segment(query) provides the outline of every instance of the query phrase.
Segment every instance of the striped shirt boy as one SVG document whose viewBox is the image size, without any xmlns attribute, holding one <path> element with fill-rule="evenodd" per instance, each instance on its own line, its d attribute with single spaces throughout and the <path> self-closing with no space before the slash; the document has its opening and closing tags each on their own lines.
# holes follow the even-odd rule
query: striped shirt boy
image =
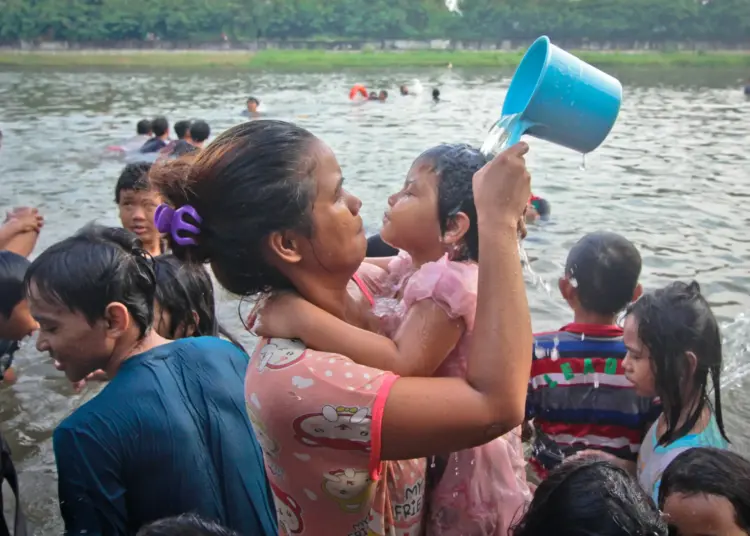
<svg viewBox="0 0 750 536">
<path fill-rule="evenodd" d="M 584 449 L 602 450 L 625 460 L 635 461 L 642 441 L 650 425 L 659 416 L 660 408 L 653 400 L 637 396 L 632 386 L 625 376 L 622 366 L 626 351 L 622 338 L 622 330 L 619 326 L 571 323 L 554 332 L 536 334 L 535 338 L 526 414 L 527 420 L 533 419 L 536 430 L 530 463 L 541 478 L 566 457 Z"/>
</svg>

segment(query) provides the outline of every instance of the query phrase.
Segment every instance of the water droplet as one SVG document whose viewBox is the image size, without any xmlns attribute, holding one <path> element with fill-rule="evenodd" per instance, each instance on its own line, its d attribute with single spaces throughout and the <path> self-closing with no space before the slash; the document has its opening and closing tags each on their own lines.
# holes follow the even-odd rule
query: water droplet
<svg viewBox="0 0 750 536">
<path fill-rule="evenodd" d="M 570 285 L 574 288 L 578 288 L 578 284 L 577 280 L 573 277 L 572 276 L 568 278 Z"/>
<path fill-rule="evenodd" d="M 584 341 L 585 339 L 585 333 L 582 333 L 581 336 L 581 341 Z"/>
<path fill-rule="evenodd" d="M 598 373 L 595 372 L 594 375 L 594 388 L 597 389 L 599 388 L 599 380 Z"/>
<path fill-rule="evenodd" d="M 535 345 L 534 349 L 534 353 L 536 358 L 541 359 L 545 357 L 546 355 L 546 350 L 542 347 Z"/>
<path fill-rule="evenodd" d="M 582 154 L 582 159 L 581 164 L 578 168 L 582 171 L 586 171 L 586 155 L 584 154 Z"/>
<path fill-rule="evenodd" d="M 552 361 L 555 361 L 559 359 L 559 353 L 556 347 L 552 349 L 550 356 Z"/>
</svg>

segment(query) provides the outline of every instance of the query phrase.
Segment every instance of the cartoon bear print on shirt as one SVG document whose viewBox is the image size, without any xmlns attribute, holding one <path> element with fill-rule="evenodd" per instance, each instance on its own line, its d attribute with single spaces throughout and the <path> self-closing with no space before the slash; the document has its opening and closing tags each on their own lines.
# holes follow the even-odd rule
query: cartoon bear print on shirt
<svg viewBox="0 0 750 536">
<path fill-rule="evenodd" d="M 246 411 L 259 444 L 262 450 L 267 456 L 276 458 L 280 451 L 280 447 L 268 434 L 264 424 L 253 412 L 250 404 L 246 404 Z"/>
<path fill-rule="evenodd" d="M 372 481 L 369 476 L 368 471 L 348 468 L 347 469 L 330 471 L 329 473 L 324 474 L 324 481 L 322 487 L 325 493 L 335 501 L 344 512 L 351 513 L 359 512 L 368 500 L 370 495 L 370 485 Z"/>
<path fill-rule="evenodd" d="M 352 407 L 325 405 L 320 413 L 308 414 L 297 418 L 293 424 L 296 439 L 301 443 L 310 447 L 326 447 L 339 450 L 370 452 L 371 446 L 371 439 L 370 435 L 371 417 L 369 407 Z"/>
<path fill-rule="evenodd" d="M 298 503 L 289 495 L 279 488 L 273 482 L 269 481 L 274 497 L 274 501 L 277 513 L 277 521 L 279 526 L 280 532 L 287 536 L 295 534 L 301 534 L 304 530 L 304 525 L 302 517 L 302 510 Z"/>
<path fill-rule="evenodd" d="M 292 366 L 304 358 L 306 350 L 305 344 L 298 340 L 282 339 L 273 338 L 268 339 L 258 354 L 258 371 L 263 372 L 266 370 L 280 370 Z"/>
</svg>

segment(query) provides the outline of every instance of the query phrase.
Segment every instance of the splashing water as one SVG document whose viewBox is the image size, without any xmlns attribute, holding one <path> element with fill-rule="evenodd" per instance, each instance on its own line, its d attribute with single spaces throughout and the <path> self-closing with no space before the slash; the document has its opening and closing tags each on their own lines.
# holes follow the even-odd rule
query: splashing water
<svg viewBox="0 0 750 536">
<path fill-rule="evenodd" d="M 739 387 L 750 372 L 750 318 L 743 313 L 739 315 L 732 321 L 721 326 L 722 334 L 722 350 L 724 357 L 721 385 L 722 389 Z"/>
<path fill-rule="evenodd" d="M 489 158 L 493 157 L 507 148 L 508 142 L 515 123 L 519 119 L 519 114 L 514 114 L 501 117 L 499 121 L 492 126 L 480 150 L 485 156 Z"/>
<path fill-rule="evenodd" d="M 529 257 L 523 245 L 522 240 L 519 235 L 518 246 L 518 251 L 524 273 L 530 281 L 532 285 L 545 291 L 546 295 L 553 299 L 553 292 L 551 284 L 544 278 L 532 269 Z"/>
</svg>

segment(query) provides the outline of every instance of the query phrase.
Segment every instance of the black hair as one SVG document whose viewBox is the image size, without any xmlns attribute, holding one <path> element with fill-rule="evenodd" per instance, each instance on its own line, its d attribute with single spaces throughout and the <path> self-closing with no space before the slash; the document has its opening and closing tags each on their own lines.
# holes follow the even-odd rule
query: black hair
<svg viewBox="0 0 750 536">
<path fill-rule="evenodd" d="M 219 323 L 216 315 L 214 289 L 210 276 L 204 266 L 195 264 L 183 263 L 173 255 L 163 255 L 155 259 L 156 290 L 155 299 L 162 310 L 166 310 L 170 316 L 170 325 L 168 326 L 166 338 L 175 339 L 178 329 L 182 326 L 184 332 L 192 331 L 193 337 L 222 335 L 244 351 L 243 346 L 230 335 Z M 192 313 L 197 313 L 198 318 L 197 323 Z"/>
<path fill-rule="evenodd" d="M 191 121 L 187 120 L 182 120 L 174 123 L 174 130 L 179 140 L 184 139 L 186 134 L 191 130 Z"/>
<path fill-rule="evenodd" d="M 659 506 L 662 510 L 669 495 L 675 493 L 691 496 L 698 495 L 711 495 L 725 498 L 733 505 L 735 513 L 735 524 L 750 535 L 750 461 L 731 451 L 713 448 L 693 448 L 679 454 L 669 465 L 662 475 L 659 493 Z"/>
<path fill-rule="evenodd" d="M 153 308 L 156 284 L 152 258 L 143 248 L 139 238 L 125 229 L 89 224 L 70 237 L 51 246 L 32 262 L 27 271 L 23 282 L 27 297 L 33 284 L 35 295 L 66 308 L 72 312 L 81 312 L 91 325 L 103 317 L 107 306 L 114 302 L 122 303 L 127 309 L 142 338 L 150 331 L 153 320 Z"/>
<path fill-rule="evenodd" d="M 26 258 L 11 251 L 0 251 L 0 317 L 10 318 L 14 309 L 24 298 L 24 277 L 30 263 Z"/>
<path fill-rule="evenodd" d="M 469 228 L 463 238 L 462 246 L 452 260 L 468 260 L 479 261 L 479 243 L 476 206 L 474 202 L 472 182 L 473 175 L 487 163 L 487 158 L 478 150 L 466 144 L 442 144 L 427 150 L 418 157 L 417 161 L 425 161 L 431 163 L 433 172 L 437 176 L 438 198 L 438 216 L 441 232 L 447 232 L 451 220 L 460 212 L 465 213 L 469 220 Z"/>
<path fill-rule="evenodd" d="M 253 102 L 257 105 L 260 105 L 260 100 L 255 97 L 251 96 L 247 98 L 247 103 Z"/>
<path fill-rule="evenodd" d="M 148 178 L 148 174 L 152 166 L 151 163 L 140 162 L 126 165 L 120 175 L 116 184 L 115 191 L 115 202 L 119 204 L 122 190 L 146 191 L 151 188 Z"/>
<path fill-rule="evenodd" d="M 264 241 L 272 232 L 296 229 L 309 235 L 312 231 L 311 210 L 316 191 L 315 185 L 309 178 L 314 162 L 309 150 L 317 138 L 307 130 L 287 122 L 272 120 L 260 120 L 241 124 L 227 130 L 219 136 L 190 163 L 181 158 L 156 166 L 151 173 L 151 179 L 171 206 L 177 208 L 190 204 L 201 217 L 200 234 L 195 237 L 196 245 L 181 246 L 168 236 L 173 253 L 183 261 L 210 262 L 214 275 L 224 288 L 237 295 L 249 295 L 292 286 L 288 279 L 264 260 Z"/>
<path fill-rule="evenodd" d="M 169 125 L 168 120 L 164 117 L 155 117 L 151 124 L 153 133 L 157 138 L 169 132 Z"/>
<path fill-rule="evenodd" d="M 239 536 L 239 534 L 214 522 L 202 519 L 194 514 L 182 514 L 181 516 L 162 519 L 151 523 L 143 527 L 138 531 L 136 536 Z"/>
<path fill-rule="evenodd" d="M 541 198 L 537 198 L 532 201 L 532 205 L 541 218 L 548 218 L 551 212 L 551 208 L 550 203 L 545 199 Z"/>
<path fill-rule="evenodd" d="M 379 92 L 379 96 L 382 96 L 386 98 L 388 97 L 388 91 L 386 90 L 382 90 Z"/>
<path fill-rule="evenodd" d="M 565 462 L 552 471 L 536 490 L 534 497 L 523 517 L 508 533 L 514 536 L 667 536 L 667 527 L 653 501 L 637 482 L 624 470 L 609 462 L 584 457 Z"/>
<path fill-rule="evenodd" d="M 192 139 L 196 142 L 202 142 L 206 140 L 210 135 L 210 128 L 207 122 L 199 120 L 192 123 L 190 127 L 190 134 Z"/>
<path fill-rule="evenodd" d="M 173 149 L 170 156 L 174 158 L 178 158 L 186 155 L 194 153 L 199 151 L 199 148 L 191 144 L 184 140 L 178 140 Z"/>
<path fill-rule="evenodd" d="M 137 135 L 149 135 L 152 131 L 152 126 L 151 122 L 147 119 L 141 119 L 137 124 Z"/>
<path fill-rule="evenodd" d="M 663 288 L 645 294 L 628 308 L 627 314 L 633 316 L 637 325 L 639 339 L 649 351 L 651 368 L 654 374 L 656 391 L 661 400 L 666 427 L 664 434 L 659 439 L 659 445 L 667 445 L 688 434 L 698 421 L 707 406 L 713 410 L 721 435 L 728 441 L 724 428 L 720 392 L 720 377 L 722 365 L 722 345 L 720 328 L 707 300 L 702 296 L 697 282 L 688 283 L 675 282 Z M 682 425 L 678 426 L 681 415 L 694 395 L 700 398 Z M 714 393 L 714 404 L 708 399 L 708 377 L 710 373 Z M 688 351 L 696 356 L 695 368 L 691 379 Z"/>
<path fill-rule="evenodd" d="M 636 247 L 627 239 L 615 233 L 609 232 L 595 232 L 586 235 L 573 246 L 568 255 L 565 267 L 565 274 L 576 289 L 580 304 L 586 311 L 604 315 L 614 315 L 623 310 L 632 300 L 640 276 L 642 264 L 641 257 Z"/>
<path fill-rule="evenodd" d="M 434 100 L 438 100 L 440 96 L 440 92 L 439 89 L 436 88 L 432 90 L 432 97 Z"/>
</svg>

